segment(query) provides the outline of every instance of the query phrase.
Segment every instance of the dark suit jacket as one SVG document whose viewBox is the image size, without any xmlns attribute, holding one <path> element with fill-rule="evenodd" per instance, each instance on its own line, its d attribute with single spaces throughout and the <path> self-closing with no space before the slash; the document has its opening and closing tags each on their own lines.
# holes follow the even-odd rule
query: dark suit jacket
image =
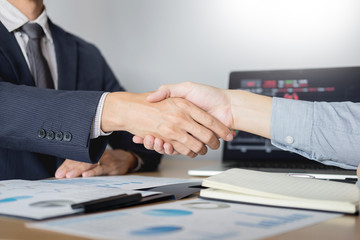
<svg viewBox="0 0 360 240">
<path fill-rule="evenodd" d="M 90 140 L 90 129 L 99 99 L 103 91 L 124 91 L 101 54 L 96 47 L 69 33 L 54 24 L 49 20 L 50 28 L 54 41 L 58 70 L 58 90 L 40 89 L 36 88 L 28 66 L 15 38 L 0 22 L 0 179 L 39 179 L 53 177 L 56 170 L 65 158 L 86 162 L 94 163 L 98 161 L 108 142 L 114 147 L 134 152 L 144 160 L 144 164 L 141 170 L 147 171 L 156 169 L 160 161 L 160 155 L 154 152 L 146 150 L 143 146 L 132 143 L 132 134 L 125 132 L 116 132 L 109 136 Z M 62 140 L 54 137 L 51 133 L 58 134 L 63 134 Z"/>
</svg>

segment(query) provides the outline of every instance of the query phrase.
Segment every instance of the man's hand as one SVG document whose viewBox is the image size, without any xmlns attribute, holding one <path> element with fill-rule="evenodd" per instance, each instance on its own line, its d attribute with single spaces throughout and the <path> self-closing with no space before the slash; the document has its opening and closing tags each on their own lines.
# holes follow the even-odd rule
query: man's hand
<svg viewBox="0 0 360 240">
<path fill-rule="evenodd" d="M 86 177 L 106 175 L 120 175 L 125 174 L 135 167 L 137 162 L 135 156 L 131 153 L 127 151 L 121 150 L 111 150 L 107 149 L 99 160 L 99 164 L 93 164 L 87 163 L 66 159 L 63 163 L 57 170 L 55 174 L 55 178 L 63 178 Z"/>
<path fill-rule="evenodd" d="M 190 82 L 185 82 L 179 84 L 165 85 L 161 86 L 158 90 L 148 96 L 147 99 L 150 102 L 158 102 L 168 98 L 181 98 L 185 99 L 189 101 L 206 112 L 213 116 L 229 128 L 232 128 L 233 122 L 233 115 L 231 111 L 231 104 L 230 100 L 223 89 L 221 89 L 201 84 Z"/>
<path fill-rule="evenodd" d="M 360 181 L 360 164 L 357 169 L 357 176 Z"/>
<path fill-rule="evenodd" d="M 204 154 L 208 151 L 206 145 L 213 149 L 217 149 L 220 145 L 218 137 L 226 139 L 231 135 L 229 128 L 224 125 L 220 121 L 188 101 L 180 98 L 171 98 L 155 103 L 151 103 L 146 100 L 147 94 L 138 94 L 122 92 L 109 93 L 105 100 L 102 118 L 101 129 L 105 132 L 117 130 L 124 130 L 142 138 L 148 135 L 161 139 L 170 144 L 177 152 L 190 157 L 194 157 L 198 154 Z"/>
<path fill-rule="evenodd" d="M 148 102 L 158 102 L 168 98 L 184 98 L 214 117 L 226 126 L 230 128 L 233 126 L 233 115 L 231 111 L 231 103 L 229 98 L 226 94 L 224 90 L 209 86 L 190 82 L 185 82 L 180 84 L 166 85 L 161 86 L 158 90 L 147 97 Z M 133 138 L 134 143 L 142 143 L 147 149 L 154 150 L 160 153 L 165 153 L 171 155 L 178 154 L 178 153 L 171 143 L 162 138 L 157 137 L 153 135 L 148 135 L 144 138 L 138 135 Z M 232 140 L 232 136 L 229 135 L 222 139 L 229 141 Z"/>
</svg>

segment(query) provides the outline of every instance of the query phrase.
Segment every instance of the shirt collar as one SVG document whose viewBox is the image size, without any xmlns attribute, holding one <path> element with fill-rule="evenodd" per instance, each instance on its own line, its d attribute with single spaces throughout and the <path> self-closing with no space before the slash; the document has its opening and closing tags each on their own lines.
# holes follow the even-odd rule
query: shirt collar
<svg viewBox="0 0 360 240">
<path fill-rule="evenodd" d="M 47 39 L 52 42 L 53 41 L 50 30 L 48 22 L 48 18 L 46 10 L 46 8 L 45 7 L 43 11 L 38 18 L 33 21 L 29 21 L 39 24 L 42 27 L 44 32 Z"/>
<path fill-rule="evenodd" d="M 6 0 L 0 0 L 0 20 L 8 31 L 11 32 L 18 30 L 19 28 L 28 22 L 32 22 L 37 23 L 42 27 L 45 34 L 46 39 L 50 41 L 51 42 L 53 41 L 50 30 L 48 22 L 48 18 L 47 13 L 45 8 L 38 18 L 33 21 L 31 21 L 19 10 Z"/>
</svg>

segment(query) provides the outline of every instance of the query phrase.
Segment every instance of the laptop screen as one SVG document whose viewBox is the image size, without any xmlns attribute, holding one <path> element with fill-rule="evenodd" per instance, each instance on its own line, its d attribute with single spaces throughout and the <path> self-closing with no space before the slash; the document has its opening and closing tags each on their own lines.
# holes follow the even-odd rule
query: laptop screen
<svg viewBox="0 0 360 240">
<path fill-rule="evenodd" d="M 311 69 L 291 70 L 253 71 L 232 72 L 230 75 L 229 89 L 240 89 L 259 94 L 276 97 L 281 97 L 298 100 L 319 101 L 325 101 L 329 102 L 344 101 L 360 102 L 360 67 L 347 67 L 343 68 Z M 234 140 L 230 142 L 225 142 L 223 152 L 223 162 L 234 161 L 244 161 L 259 162 L 270 161 L 279 162 L 283 161 L 310 164 L 316 163 L 296 154 L 281 150 L 273 146 L 268 139 L 240 131 L 236 131 Z"/>
</svg>

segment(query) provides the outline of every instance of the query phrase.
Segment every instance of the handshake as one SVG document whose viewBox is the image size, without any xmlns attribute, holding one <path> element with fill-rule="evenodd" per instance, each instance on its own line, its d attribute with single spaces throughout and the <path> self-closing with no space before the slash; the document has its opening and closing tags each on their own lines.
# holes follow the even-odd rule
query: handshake
<svg viewBox="0 0 360 240">
<path fill-rule="evenodd" d="M 207 154 L 207 148 L 216 149 L 220 147 L 219 137 L 230 142 L 233 138 L 230 129 L 237 129 L 270 138 L 270 122 L 272 102 L 272 98 L 240 90 L 226 90 L 200 84 L 186 82 L 179 84 L 162 86 L 155 92 L 151 93 L 137 94 L 125 92 L 116 92 L 110 93 L 106 96 L 101 117 L 101 128 L 102 132 L 127 131 L 135 135 L 132 140 L 136 143 L 143 144 L 148 150 L 154 150 L 159 153 L 172 155 L 181 154 L 191 157 Z M 57 178 L 69 177 L 123 174 L 134 168 L 136 160 L 134 155 L 126 151 L 116 150 L 114 151 L 106 151 L 99 161 L 101 165 L 82 163 L 68 159 L 59 167 L 56 173 Z"/>
<path fill-rule="evenodd" d="M 137 94 L 125 92 L 116 92 L 108 94 L 105 100 L 101 123 L 101 130 L 105 132 L 118 131 L 128 131 L 135 135 L 133 139 L 135 143 L 144 144 L 145 148 L 170 155 L 181 154 L 195 158 L 198 154 L 203 155 L 207 153 L 207 148 L 216 149 L 220 146 L 219 137 L 226 141 L 231 141 L 233 137 L 230 129 L 236 129 L 246 131 L 269 138 L 270 134 L 271 98 L 254 94 L 239 90 L 226 90 L 190 82 L 162 86 L 155 92 L 151 93 Z"/>
</svg>

